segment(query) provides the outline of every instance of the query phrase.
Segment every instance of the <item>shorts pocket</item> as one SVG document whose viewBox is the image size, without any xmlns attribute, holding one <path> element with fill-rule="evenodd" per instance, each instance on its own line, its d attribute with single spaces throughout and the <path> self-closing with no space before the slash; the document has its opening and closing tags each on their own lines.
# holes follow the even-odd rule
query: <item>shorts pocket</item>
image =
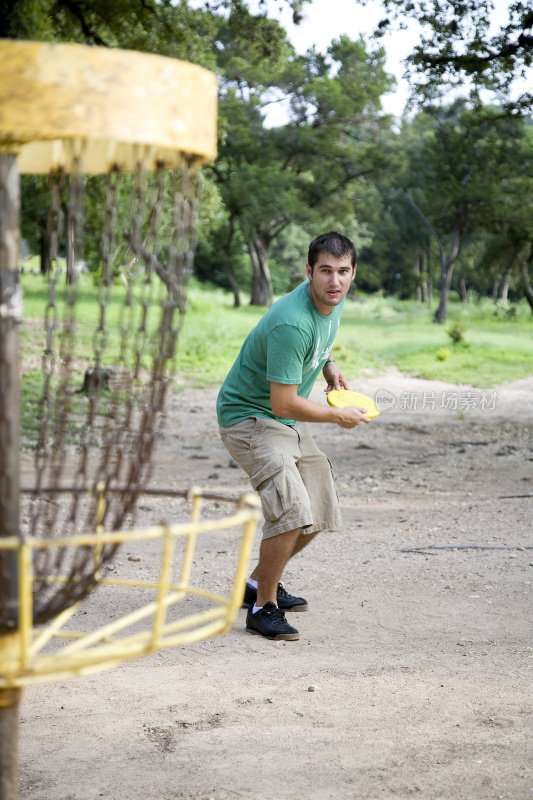
<svg viewBox="0 0 533 800">
<path fill-rule="evenodd" d="M 250 478 L 253 487 L 258 493 L 261 500 L 263 515 L 268 522 L 276 522 L 284 516 L 298 513 L 301 506 L 300 492 L 303 487 L 296 470 L 289 459 L 282 458 L 275 463 L 271 462 L 266 466 L 261 467 L 252 474 Z"/>
</svg>

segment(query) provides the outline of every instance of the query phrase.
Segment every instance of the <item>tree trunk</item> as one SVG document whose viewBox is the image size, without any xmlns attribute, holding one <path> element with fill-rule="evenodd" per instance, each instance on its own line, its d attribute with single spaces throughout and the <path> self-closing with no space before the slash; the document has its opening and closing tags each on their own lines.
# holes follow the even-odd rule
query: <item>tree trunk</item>
<svg viewBox="0 0 533 800">
<path fill-rule="evenodd" d="M 533 287 L 529 278 L 529 264 L 533 259 L 533 245 L 528 259 L 525 258 L 521 260 L 520 267 L 524 289 L 524 293 L 533 313 Z"/>
<path fill-rule="evenodd" d="M 508 296 L 509 282 L 506 278 L 502 285 L 500 291 L 500 298 L 503 304 L 507 307 L 508 303 Z"/>
<path fill-rule="evenodd" d="M 73 211 L 66 202 L 62 202 L 62 211 L 64 216 L 66 259 L 66 282 L 70 285 L 75 282 L 76 254 L 75 218 Z"/>
<path fill-rule="evenodd" d="M 466 303 L 468 299 L 467 289 L 466 288 L 466 284 L 464 278 L 460 278 L 458 292 L 461 302 Z"/>
<path fill-rule="evenodd" d="M 507 307 L 508 299 L 509 280 L 512 270 L 512 266 L 508 266 L 504 272 L 499 281 L 498 288 L 498 297 Z"/>
<path fill-rule="evenodd" d="M 441 249 L 441 285 L 439 305 L 434 316 L 434 322 L 441 324 L 446 319 L 447 311 L 447 307 L 453 272 L 455 263 L 459 254 L 461 242 L 461 233 L 458 221 L 456 221 L 452 236 L 452 241 L 450 255 L 447 261 L 444 255 L 443 249 Z"/>
<path fill-rule="evenodd" d="M 234 271 L 229 258 L 226 264 L 226 271 L 228 276 L 228 280 L 230 284 L 233 293 L 234 299 L 234 307 L 239 308 L 241 304 L 240 297 L 240 289 Z"/>
<path fill-rule="evenodd" d="M 421 302 L 422 296 L 420 281 L 420 254 L 417 254 L 414 259 L 413 266 L 413 273 L 415 277 L 416 294 L 416 298 L 417 302 Z"/>
<path fill-rule="evenodd" d="M 251 292 L 251 305 L 268 306 L 272 305 L 273 295 L 273 289 L 271 277 L 268 265 L 268 257 L 270 245 L 270 238 L 259 234 L 248 246 L 253 269 Z"/>
<path fill-rule="evenodd" d="M 43 276 L 45 276 L 49 274 L 51 270 L 50 235 L 48 229 L 48 223 L 46 218 L 42 218 L 39 223 L 40 231 L 39 243 L 40 245 L 40 271 Z"/>
<path fill-rule="evenodd" d="M 429 243 L 427 254 L 427 300 L 428 306 L 431 306 L 433 297 L 433 272 L 431 266 L 431 254 L 430 245 Z"/>
<path fill-rule="evenodd" d="M 441 324 L 446 319 L 447 311 L 447 307 L 452 276 L 453 274 L 454 263 L 449 265 L 447 269 L 445 268 L 441 275 L 441 285 L 439 305 L 434 316 L 434 322 Z"/>
<path fill-rule="evenodd" d="M 423 250 L 421 254 L 421 300 L 425 305 L 428 301 L 428 255 L 426 250 Z"/>
</svg>

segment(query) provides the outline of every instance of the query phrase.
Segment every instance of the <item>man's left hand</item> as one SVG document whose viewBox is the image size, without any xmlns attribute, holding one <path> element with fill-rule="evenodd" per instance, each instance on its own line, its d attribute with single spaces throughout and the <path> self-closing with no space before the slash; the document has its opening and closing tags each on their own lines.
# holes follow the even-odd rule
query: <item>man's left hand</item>
<svg viewBox="0 0 533 800">
<path fill-rule="evenodd" d="M 327 393 L 332 390 L 349 389 L 346 380 L 336 362 L 330 361 L 323 366 L 323 375 L 327 383 L 327 385 L 324 391 Z"/>
</svg>

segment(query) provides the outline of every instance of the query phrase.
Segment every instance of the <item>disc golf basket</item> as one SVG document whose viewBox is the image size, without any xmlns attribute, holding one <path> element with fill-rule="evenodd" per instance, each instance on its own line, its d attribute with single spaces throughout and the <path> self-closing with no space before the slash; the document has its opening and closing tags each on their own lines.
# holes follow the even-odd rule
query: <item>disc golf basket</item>
<svg viewBox="0 0 533 800">
<path fill-rule="evenodd" d="M 201 164 L 215 156 L 216 96 L 214 75 L 198 67 L 159 56 L 80 46 L 2 40 L 0 44 L 0 800 L 17 798 L 17 738 L 18 704 L 23 686 L 68 678 L 119 665 L 128 659 L 228 631 L 240 606 L 258 512 L 253 496 L 233 500 L 229 515 L 218 520 L 201 518 L 204 501 L 231 502 L 229 498 L 206 495 L 196 488 L 173 493 L 189 504 L 190 521 L 135 529 L 137 501 L 147 489 L 154 447 L 163 427 L 165 402 L 173 372 L 180 322 L 185 309 L 185 287 L 192 263 Z M 25 320 L 18 264 L 21 173 L 35 176 L 35 192 L 44 190 L 42 273 L 32 280 L 46 291 L 39 320 Z M 221 531 L 236 532 L 239 538 L 232 578 L 226 595 L 190 583 L 198 537 Z M 73 627 L 80 602 L 107 589 L 141 593 L 142 603 L 124 615 L 95 630 L 84 615 L 80 631 Z M 158 579 L 112 578 L 107 570 L 121 545 L 138 542 L 158 545 Z M 86 249 L 90 250 L 90 273 L 81 272 Z M 34 454 L 29 465 L 20 458 L 21 447 Z M 184 604 L 192 613 L 179 613 Z"/>
</svg>

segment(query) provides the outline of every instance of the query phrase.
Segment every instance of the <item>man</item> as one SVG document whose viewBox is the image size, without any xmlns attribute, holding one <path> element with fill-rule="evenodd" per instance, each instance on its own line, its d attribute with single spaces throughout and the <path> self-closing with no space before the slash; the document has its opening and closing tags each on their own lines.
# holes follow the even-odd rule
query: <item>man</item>
<svg viewBox="0 0 533 800">
<path fill-rule="evenodd" d="M 349 388 L 332 355 L 332 347 L 338 328 L 344 300 L 356 272 L 356 252 L 353 243 L 341 234 L 331 232 L 320 235 L 310 243 L 306 268 L 308 279 L 273 305 L 248 336 L 219 393 L 217 411 L 221 437 L 229 453 L 248 475 L 260 497 L 265 520 L 258 564 L 247 581 L 244 603 L 247 608 L 246 630 L 270 639 L 297 640 L 300 633 L 286 621 L 285 612 L 305 611 L 308 607 L 306 600 L 289 594 L 279 581 L 289 559 L 304 548 L 319 531 L 339 529 L 341 522 L 340 508 L 329 461 L 316 445 L 305 422 L 330 422 L 349 429 L 369 420 L 360 408 L 350 407 L 339 409 L 307 399 L 320 370 L 327 383 L 326 391 Z"/>
</svg>

